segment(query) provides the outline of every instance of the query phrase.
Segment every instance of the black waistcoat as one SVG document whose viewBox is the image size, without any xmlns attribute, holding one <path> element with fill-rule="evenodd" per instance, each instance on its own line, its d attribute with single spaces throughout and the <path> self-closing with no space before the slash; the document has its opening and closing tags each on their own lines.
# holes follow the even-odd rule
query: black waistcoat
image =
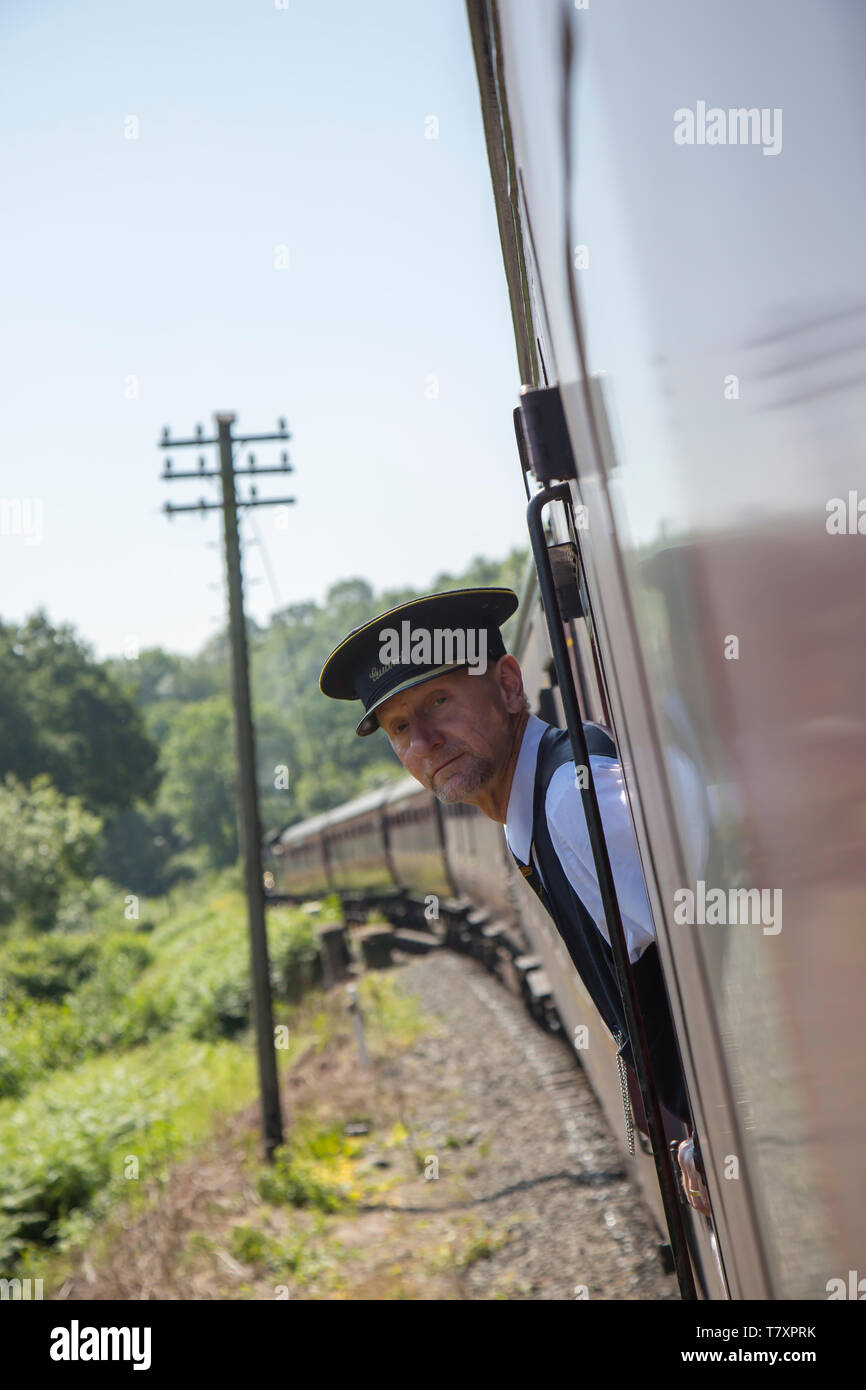
<svg viewBox="0 0 866 1390">
<path fill-rule="evenodd" d="M 532 833 L 529 864 L 524 866 L 512 850 L 513 859 L 551 917 L 592 1000 L 610 1032 L 621 1043 L 619 1053 L 632 1069 L 633 1061 L 611 949 L 565 874 L 550 838 L 545 810 L 548 785 L 555 771 L 566 762 L 574 765 L 569 733 L 550 726 L 544 731 L 538 751 L 534 790 Z M 656 945 L 652 942 L 632 966 L 659 1097 L 666 1107 L 686 1122 L 689 1114 L 674 1033 Z M 617 758 L 614 742 L 599 725 L 584 723 L 588 754 Z M 533 848 L 544 879 L 543 885 L 533 863 Z"/>
</svg>

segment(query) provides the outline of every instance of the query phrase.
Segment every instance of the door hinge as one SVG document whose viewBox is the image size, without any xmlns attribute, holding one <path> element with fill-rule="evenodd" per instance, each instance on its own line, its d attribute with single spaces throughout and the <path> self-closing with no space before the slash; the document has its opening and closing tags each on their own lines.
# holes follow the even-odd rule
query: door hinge
<svg viewBox="0 0 866 1390">
<path fill-rule="evenodd" d="M 566 421 L 559 386 L 541 388 L 521 387 L 520 405 L 514 410 L 514 422 L 519 454 L 524 473 L 531 471 L 539 483 L 546 484 L 555 480 L 577 480 L 576 464 Z"/>
</svg>

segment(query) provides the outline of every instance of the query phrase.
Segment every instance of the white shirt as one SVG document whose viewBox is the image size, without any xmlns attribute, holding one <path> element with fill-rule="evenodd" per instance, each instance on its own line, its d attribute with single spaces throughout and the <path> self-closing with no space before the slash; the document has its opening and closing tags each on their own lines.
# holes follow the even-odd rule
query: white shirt
<svg viewBox="0 0 866 1390">
<path fill-rule="evenodd" d="M 656 937 L 619 762 L 590 754 L 590 764 L 631 963 L 637 960 Z M 547 790 L 545 809 L 552 846 L 568 879 L 608 944 L 609 939 L 580 790 L 576 785 L 574 762 L 570 759 L 555 771 Z M 505 830 L 508 845 L 523 864 L 528 864 L 532 834 L 534 787 L 539 745 L 548 725 L 531 713 L 524 731 L 510 792 Z M 536 855 L 533 864 L 544 882 Z"/>
</svg>

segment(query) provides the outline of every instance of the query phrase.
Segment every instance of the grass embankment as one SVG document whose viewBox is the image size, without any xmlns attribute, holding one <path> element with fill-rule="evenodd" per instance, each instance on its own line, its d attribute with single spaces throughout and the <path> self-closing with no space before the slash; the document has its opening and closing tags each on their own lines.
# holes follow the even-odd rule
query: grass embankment
<svg viewBox="0 0 866 1390">
<path fill-rule="evenodd" d="M 285 1025 L 280 1065 L 287 1142 L 270 1165 L 262 1161 L 244 902 L 230 875 L 147 906 L 147 921 L 123 923 L 123 905 L 107 897 L 86 931 L 58 934 L 11 933 L 2 944 L 2 1028 L 0 1038 L 0 1277 L 42 1279 L 47 1298 L 462 1298 L 466 1272 L 509 1240 L 509 1228 L 491 1227 L 467 1206 L 464 1182 L 486 1158 L 490 1143 L 469 1132 L 459 1095 L 451 1105 L 454 1133 L 438 1143 L 411 1118 L 428 1114 L 432 1076 L 401 1080 L 400 1059 L 433 1025 L 387 973 L 371 973 L 358 982 L 370 1067 L 362 1068 L 343 989 L 324 995 L 314 982 L 316 918 L 300 909 L 269 909 L 268 926 L 276 1025 Z M 450 1153 L 441 1182 L 428 1182 L 437 1150 Z"/>
<path fill-rule="evenodd" d="M 148 906 L 148 921 L 125 923 L 123 902 L 104 901 L 88 930 L 65 934 L 10 934 L 4 942 L 0 1034 L 0 1274 L 41 1276 L 47 1253 L 63 1251 L 84 1240 L 94 1224 L 124 1198 L 135 1204 L 135 1189 L 206 1138 L 217 1114 L 235 1111 L 256 1096 L 255 1061 L 249 1040 L 250 998 L 246 919 L 242 896 L 227 878 Z M 315 943 L 311 917 L 300 910 L 270 909 L 268 927 L 276 1023 L 290 1023 L 291 1007 L 314 977 Z M 289 1029 L 285 1059 L 295 1056 L 305 1043 Z"/>
<path fill-rule="evenodd" d="M 388 972 L 370 972 L 357 986 L 370 1065 L 363 1067 L 343 988 L 309 994 L 292 1018 L 295 1049 L 281 1075 L 286 1141 L 271 1165 L 261 1160 L 257 1105 L 250 1105 L 224 1122 L 184 1160 L 177 1158 L 158 1185 L 143 1186 L 136 1207 L 117 1208 L 92 1236 L 81 1256 L 54 1265 L 45 1295 L 84 1299 L 421 1299 L 478 1296 L 468 1283 L 476 1266 L 506 1245 L 523 1216 L 491 1221 L 466 1185 L 491 1159 L 491 1140 L 472 1122 L 459 1087 L 439 1083 L 429 1061 L 439 1027 Z M 485 1279 L 491 1297 L 508 1297 L 513 1290 L 512 1276 L 499 1270 Z"/>
</svg>

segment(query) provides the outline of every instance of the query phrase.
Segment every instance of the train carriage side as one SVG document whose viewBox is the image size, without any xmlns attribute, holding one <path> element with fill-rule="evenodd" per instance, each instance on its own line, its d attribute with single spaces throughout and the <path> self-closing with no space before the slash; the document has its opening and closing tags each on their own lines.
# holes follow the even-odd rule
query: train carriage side
<svg viewBox="0 0 866 1390">
<path fill-rule="evenodd" d="M 323 837 L 333 889 L 339 893 L 362 892 L 370 894 L 385 893 L 395 887 L 388 860 L 383 811 L 389 789 L 378 788 L 328 813 L 323 830 Z"/>
<path fill-rule="evenodd" d="M 834 110 L 834 160 L 820 137 L 790 142 L 784 158 L 748 160 L 749 150 L 684 149 L 672 136 L 671 115 L 697 69 L 719 93 L 737 91 L 752 8 L 737 0 L 717 13 L 678 0 L 585 7 L 467 0 L 520 373 L 526 388 L 557 387 L 578 475 L 568 483 L 573 509 L 589 519 L 579 536 L 602 670 L 707 1175 L 720 1257 L 733 1298 L 825 1298 L 829 1274 L 856 1268 L 866 1247 L 862 1049 L 856 993 L 866 960 L 862 923 L 866 891 L 858 831 L 864 797 L 862 700 L 866 603 L 854 576 L 859 552 L 828 524 L 830 507 L 852 493 L 865 407 L 853 364 L 862 319 L 861 183 L 846 174 L 863 160 L 866 96 L 849 54 L 862 48 L 865 18 L 858 6 L 828 0 L 817 28 L 804 0 L 778 7 L 773 22 L 749 28 L 748 62 L 791 129 L 815 131 L 814 111 Z M 727 899 L 731 919 L 712 927 L 693 911 L 691 927 L 673 917 L 678 895 L 706 889 Z M 784 928 L 735 905 L 740 893 L 785 897 Z M 555 542 L 574 539 L 561 501 L 548 512 Z M 805 286 L 797 248 L 824 247 Z M 709 384 L 724 380 L 738 392 L 724 397 Z"/>
<path fill-rule="evenodd" d="M 627 1153 L 625 1119 L 616 1055 L 617 1046 L 584 986 L 551 919 L 508 855 L 510 885 L 531 954 L 538 956 L 550 986 L 563 1030 L 588 1078 L 617 1142 Z M 513 652 L 521 666 L 526 691 L 534 714 L 557 727 L 566 727 L 559 691 L 551 682 L 553 667 L 551 649 L 534 569 L 532 565 L 521 595 L 520 620 L 513 639 Z M 569 651 L 582 651 L 584 713 L 604 724 L 604 696 L 593 676 L 593 666 L 585 623 L 580 620 L 565 625 Z M 635 1130 L 634 1172 L 661 1232 L 666 1228 L 651 1149 L 643 1137 Z"/>
<path fill-rule="evenodd" d="M 458 897 L 465 897 L 499 917 L 515 922 L 516 914 L 513 899 L 508 889 L 508 852 L 502 827 L 482 814 L 476 806 L 466 803 L 452 803 L 441 806 L 446 852 Z"/>
<path fill-rule="evenodd" d="M 434 796 L 411 776 L 398 781 L 388 794 L 385 809 L 389 854 L 396 883 L 409 893 L 426 896 L 432 894 L 441 900 L 452 897 L 452 882 L 445 859 L 439 804 Z"/>
<path fill-rule="evenodd" d="M 271 840 L 266 858 L 267 866 L 273 878 L 269 891 L 274 894 L 292 897 L 319 897 L 334 890 L 329 876 L 323 838 L 323 831 L 330 813 L 325 813 L 290 827 Z"/>
</svg>

